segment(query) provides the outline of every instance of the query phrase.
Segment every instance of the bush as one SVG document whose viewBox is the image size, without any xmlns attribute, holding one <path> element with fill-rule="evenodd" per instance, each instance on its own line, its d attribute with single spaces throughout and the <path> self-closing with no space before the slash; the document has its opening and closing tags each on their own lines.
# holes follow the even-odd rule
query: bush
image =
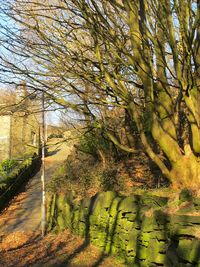
<svg viewBox="0 0 200 267">
<path fill-rule="evenodd" d="M 8 175 L 0 181 L 0 212 L 2 209 L 15 194 L 19 191 L 22 186 L 22 184 L 26 182 L 35 175 L 38 170 L 39 170 L 41 163 L 41 162 L 40 158 L 30 158 L 25 160 L 16 168 Z"/>
<path fill-rule="evenodd" d="M 2 161 L 0 165 L 0 176 L 6 177 L 5 176 L 9 173 L 18 165 L 18 161 L 14 160 L 10 160 L 8 159 L 3 161 Z"/>
<path fill-rule="evenodd" d="M 66 193 L 73 192 L 77 198 L 82 197 L 80 198 L 87 196 L 87 193 L 90 188 L 97 188 L 99 185 L 98 176 L 99 178 L 99 168 L 98 163 L 93 156 L 83 153 L 79 151 L 78 154 L 74 150 L 68 158 L 66 162 L 57 169 L 49 181 L 47 185 L 47 191 L 54 192 L 62 192 Z"/>
<path fill-rule="evenodd" d="M 48 138 L 48 139 L 57 138 L 63 138 L 64 137 L 62 133 L 56 134 L 57 133 L 53 133 L 49 135 Z"/>
<path fill-rule="evenodd" d="M 117 183 L 117 169 L 113 168 L 111 169 L 107 169 L 102 172 L 102 186 L 104 191 L 107 191 L 112 190 L 116 187 Z"/>
<path fill-rule="evenodd" d="M 109 153 L 110 151 L 110 145 L 108 140 L 107 140 L 102 136 L 100 131 L 96 129 L 97 130 L 91 131 L 87 133 L 81 137 L 78 145 L 77 148 L 81 151 L 85 153 L 90 154 L 94 156 L 98 156 L 98 151 L 100 150 Z"/>
<path fill-rule="evenodd" d="M 125 178 L 118 175 L 118 166 L 113 163 L 112 162 L 108 168 L 102 171 L 100 181 L 101 179 L 101 185 L 102 191 L 114 191 L 120 193 L 124 193 L 128 190 L 127 189 L 125 182 Z"/>
</svg>

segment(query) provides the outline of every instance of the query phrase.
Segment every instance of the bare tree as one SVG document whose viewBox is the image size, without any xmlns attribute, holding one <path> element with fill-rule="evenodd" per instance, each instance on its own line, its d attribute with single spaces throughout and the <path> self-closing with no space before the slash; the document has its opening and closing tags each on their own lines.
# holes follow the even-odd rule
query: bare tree
<svg viewBox="0 0 200 267">
<path fill-rule="evenodd" d="M 118 107 L 124 110 L 132 124 L 136 124 L 143 145 L 150 158 L 155 162 L 174 187 L 181 188 L 186 186 L 195 190 L 199 190 L 200 184 L 199 164 L 200 146 L 200 111 L 199 104 L 200 98 L 199 69 L 200 51 L 199 0 L 162 0 L 158 1 L 152 0 L 109 0 L 105 1 L 85 0 L 63 1 L 18 0 L 14 1 L 9 1 L 2 3 L 1 8 L 2 12 L 17 23 L 16 30 L 4 25 L 2 45 L 6 52 L 1 57 L 1 67 L 4 72 L 10 72 L 16 76 L 24 76 L 30 85 L 38 90 L 45 88 L 46 93 L 50 99 L 66 108 L 70 108 L 90 117 L 94 126 L 101 128 L 112 141 L 123 150 L 135 153 L 135 148 L 122 144 L 117 136 L 116 132 L 106 118 L 106 114 Z M 7 56 L 8 51 L 15 55 L 14 60 L 10 60 Z M 162 153 L 157 154 L 156 145 Z"/>
</svg>

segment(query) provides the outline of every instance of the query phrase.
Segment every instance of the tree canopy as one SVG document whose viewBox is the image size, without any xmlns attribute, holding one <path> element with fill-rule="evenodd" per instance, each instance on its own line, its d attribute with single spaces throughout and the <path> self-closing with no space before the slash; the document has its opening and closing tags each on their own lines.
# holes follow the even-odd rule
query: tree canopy
<svg viewBox="0 0 200 267">
<path fill-rule="evenodd" d="M 119 148 L 130 153 L 135 153 L 135 148 L 129 143 L 123 144 L 118 135 L 118 129 L 123 126 L 128 137 L 131 126 L 136 125 L 142 143 L 149 157 L 158 165 L 162 172 L 170 181 L 173 186 L 178 188 L 187 187 L 198 190 L 200 186 L 199 158 L 200 152 L 200 55 L 200 0 L 194 0 L 130 0 L 75 0 L 71 1 L 59 0 L 6 0 L 1 2 L 1 11 L 7 20 L 15 21 L 16 25 L 10 28 L 10 22 L 2 22 L 1 39 L 2 52 L 0 59 L 2 78 L 4 82 L 16 82 L 17 77 L 24 78 L 30 87 L 37 91 L 45 91 L 46 96 L 52 101 L 66 108 L 72 109 L 79 113 L 94 127 L 100 128 L 105 135 Z"/>
</svg>

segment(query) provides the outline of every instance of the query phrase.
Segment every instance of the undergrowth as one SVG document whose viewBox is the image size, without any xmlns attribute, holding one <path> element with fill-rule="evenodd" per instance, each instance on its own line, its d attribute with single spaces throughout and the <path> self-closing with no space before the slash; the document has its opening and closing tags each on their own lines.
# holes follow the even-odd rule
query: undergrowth
<svg viewBox="0 0 200 267">
<path fill-rule="evenodd" d="M 47 186 L 47 191 L 58 192 L 71 193 L 78 199 L 92 196 L 93 195 L 100 191 L 112 190 L 122 195 L 129 195 L 133 193 L 136 188 L 140 190 L 150 189 L 159 187 L 168 186 L 167 182 L 162 177 L 159 170 L 151 163 L 146 155 L 142 150 L 136 155 L 124 154 L 119 151 L 100 134 L 97 130 L 96 132 L 90 132 L 82 136 L 62 166 L 56 170 Z"/>
</svg>

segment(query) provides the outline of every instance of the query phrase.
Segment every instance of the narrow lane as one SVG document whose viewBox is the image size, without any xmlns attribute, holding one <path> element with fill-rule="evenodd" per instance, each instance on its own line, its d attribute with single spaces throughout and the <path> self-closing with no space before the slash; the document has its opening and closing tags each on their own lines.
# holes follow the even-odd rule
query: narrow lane
<svg viewBox="0 0 200 267">
<path fill-rule="evenodd" d="M 12 200 L 10 205 L 3 212 L 0 216 L 0 238 L 7 234 L 21 231 L 23 232 L 32 231 L 36 231 L 40 230 L 41 210 L 41 183 L 40 179 L 41 175 L 41 170 L 29 181 L 25 188 L 25 191 L 21 193 Z M 56 168 L 66 159 L 69 154 L 71 150 L 72 146 L 68 146 L 64 143 L 57 145 L 53 144 L 58 140 L 54 140 L 54 143 L 52 142 L 50 143 L 49 152 L 50 155 L 46 157 L 45 161 L 46 169 L 46 180 L 48 180 Z"/>
</svg>

